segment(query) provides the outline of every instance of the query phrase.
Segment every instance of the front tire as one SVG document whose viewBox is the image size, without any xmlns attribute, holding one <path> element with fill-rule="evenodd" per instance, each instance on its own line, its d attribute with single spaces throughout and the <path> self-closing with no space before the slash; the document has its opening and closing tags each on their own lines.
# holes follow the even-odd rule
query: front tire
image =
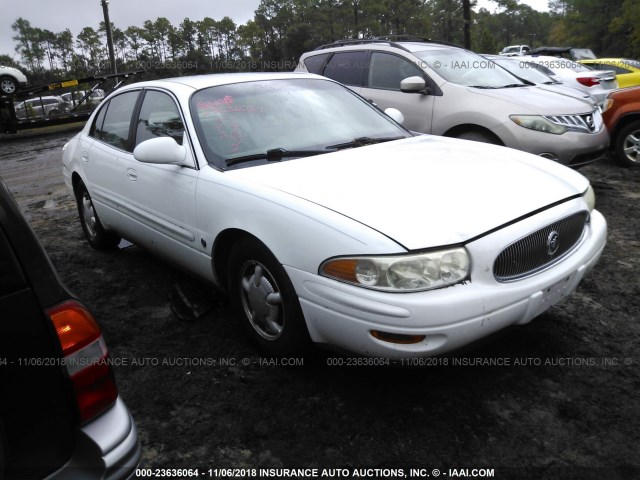
<svg viewBox="0 0 640 480">
<path fill-rule="evenodd" d="M 80 182 L 76 189 L 76 201 L 81 225 L 87 240 L 92 247 L 99 250 L 107 250 L 114 249 L 120 241 L 120 237 L 104 229 L 101 223 L 93 205 L 92 200 L 84 183 Z"/>
<path fill-rule="evenodd" d="M 263 244 L 252 238 L 244 238 L 237 242 L 232 249 L 229 261 L 228 286 L 232 304 L 240 318 L 240 325 L 245 334 L 266 353 L 277 356 L 293 355 L 302 353 L 309 347 L 310 339 L 295 289 L 281 264 Z"/>
<path fill-rule="evenodd" d="M 616 157 L 619 163 L 628 167 L 640 166 L 640 120 L 636 120 L 624 127 L 616 137 L 615 144 Z"/>
</svg>

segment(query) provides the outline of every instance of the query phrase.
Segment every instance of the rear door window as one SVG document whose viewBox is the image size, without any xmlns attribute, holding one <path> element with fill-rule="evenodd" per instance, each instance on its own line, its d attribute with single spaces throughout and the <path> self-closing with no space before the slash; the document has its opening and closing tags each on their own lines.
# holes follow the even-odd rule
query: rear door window
<svg viewBox="0 0 640 480">
<path fill-rule="evenodd" d="M 304 61 L 304 63 L 308 71 L 308 72 L 316 74 L 321 74 L 326 61 L 330 54 L 331 53 L 327 53 L 308 57 Z"/>
<path fill-rule="evenodd" d="M 100 135 L 100 139 L 104 142 L 122 150 L 131 151 L 130 132 L 130 126 L 139 91 L 132 91 L 113 97 L 110 101 L 104 119 Z"/>
<path fill-rule="evenodd" d="M 328 62 L 324 70 L 324 75 L 345 85 L 356 86 L 362 86 L 365 73 L 367 69 L 366 52 L 355 51 L 357 52 L 345 52 L 335 53 Z"/>
</svg>

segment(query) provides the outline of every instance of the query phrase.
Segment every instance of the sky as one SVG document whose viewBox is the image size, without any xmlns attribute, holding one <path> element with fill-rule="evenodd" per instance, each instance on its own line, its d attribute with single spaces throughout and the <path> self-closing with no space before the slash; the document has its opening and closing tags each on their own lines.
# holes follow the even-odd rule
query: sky
<svg viewBox="0 0 640 480">
<path fill-rule="evenodd" d="M 69 28 L 75 37 L 85 25 L 97 29 L 103 16 L 100 0 L 82 0 L 74 2 L 54 2 L 50 0 L 0 0 L 0 54 L 6 54 L 18 60 L 19 56 L 15 51 L 15 43 L 11 38 L 16 34 L 10 29 L 13 23 L 19 16 L 29 21 L 32 26 L 52 31 L 57 33 Z M 167 17 L 174 26 L 179 25 L 186 16 L 195 21 L 208 17 L 218 20 L 228 15 L 237 24 L 243 24 L 252 17 L 261 0 L 109 0 L 110 21 L 116 26 L 123 29 L 129 26 L 141 26 L 145 20 L 154 20 L 159 17 Z M 521 3 L 527 4 L 540 11 L 547 11 L 548 0 L 521 0 Z M 478 7 L 483 7 L 491 11 L 496 10 L 496 4 L 488 0 L 478 0 Z"/>
</svg>

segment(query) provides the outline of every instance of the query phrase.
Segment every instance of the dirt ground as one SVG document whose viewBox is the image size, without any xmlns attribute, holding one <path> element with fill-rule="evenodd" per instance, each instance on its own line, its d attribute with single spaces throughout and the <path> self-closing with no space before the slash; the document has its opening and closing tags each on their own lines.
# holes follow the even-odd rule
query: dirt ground
<svg viewBox="0 0 640 480">
<path fill-rule="evenodd" d="M 640 169 L 628 170 L 606 161 L 580 170 L 594 185 L 598 207 L 609 223 L 608 245 L 601 260 L 575 294 L 529 324 L 509 331 L 496 340 L 464 354 L 433 360 L 415 368 L 330 366 L 335 354 L 325 353 L 306 365 L 278 366 L 258 353 L 235 328 L 233 315 L 223 300 L 211 311 L 193 322 L 180 321 L 170 308 L 176 289 L 209 292 L 206 288 L 135 245 L 110 253 L 96 252 L 85 242 L 72 199 L 64 187 L 61 171 L 61 148 L 79 127 L 0 138 L 0 173 L 44 245 L 64 282 L 92 310 L 101 324 L 113 358 L 121 363 L 114 368 L 121 393 L 135 418 L 143 447 L 143 464 L 149 468 L 198 468 L 202 475 L 210 469 L 308 468 L 347 469 L 350 476 L 360 473 L 367 478 L 472 476 L 474 469 L 493 469 L 494 478 L 595 479 L 640 479 L 640 207 Z M 484 366 L 488 360 L 509 365 Z M 348 472 L 333 472 L 333 479 Z"/>
</svg>

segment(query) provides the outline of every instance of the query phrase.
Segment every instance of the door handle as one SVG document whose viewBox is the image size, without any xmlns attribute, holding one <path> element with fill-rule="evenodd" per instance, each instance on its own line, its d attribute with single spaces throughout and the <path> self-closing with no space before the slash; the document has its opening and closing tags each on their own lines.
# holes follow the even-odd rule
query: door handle
<svg viewBox="0 0 640 480">
<path fill-rule="evenodd" d="M 132 169 L 133 168 L 128 168 L 126 172 L 127 174 L 127 178 L 131 181 L 136 181 L 137 179 L 137 174 L 136 170 Z"/>
</svg>

